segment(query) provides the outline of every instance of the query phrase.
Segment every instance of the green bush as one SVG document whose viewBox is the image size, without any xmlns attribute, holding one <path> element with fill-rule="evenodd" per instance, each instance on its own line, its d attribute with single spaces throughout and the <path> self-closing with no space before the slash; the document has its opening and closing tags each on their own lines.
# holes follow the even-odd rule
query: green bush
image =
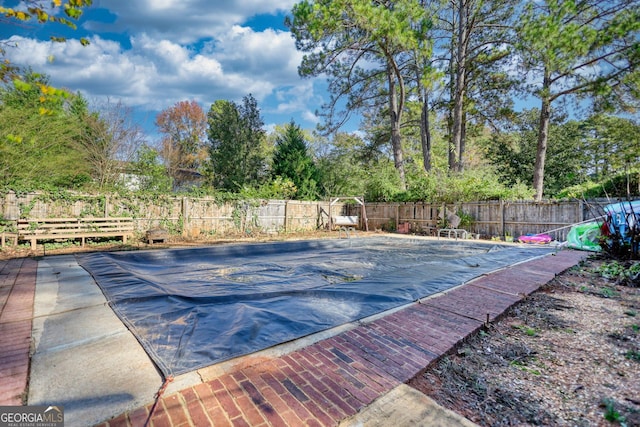
<svg viewBox="0 0 640 427">
<path fill-rule="evenodd" d="M 499 177 L 489 168 L 481 168 L 457 173 L 450 173 L 438 171 L 434 171 L 428 174 L 424 173 L 411 177 L 409 182 L 407 191 L 399 194 L 393 201 L 411 202 L 450 203 L 489 200 L 518 200 L 531 199 L 534 191 L 523 184 L 517 184 L 511 187 L 506 186 L 500 182 Z"/>
<path fill-rule="evenodd" d="M 626 198 L 640 195 L 640 169 L 634 169 L 626 173 L 619 174 L 600 182 L 589 181 L 582 184 L 571 186 L 564 189 L 557 194 L 555 198 L 569 198 L 588 199 L 608 197 L 613 198 Z M 627 190 L 630 190 L 631 194 L 627 194 Z"/>
</svg>

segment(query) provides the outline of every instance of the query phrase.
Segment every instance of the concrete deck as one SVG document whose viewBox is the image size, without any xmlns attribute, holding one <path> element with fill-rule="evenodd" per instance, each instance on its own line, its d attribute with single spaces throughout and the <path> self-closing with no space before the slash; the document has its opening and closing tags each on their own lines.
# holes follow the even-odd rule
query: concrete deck
<svg viewBox="0 0 640 427">
<path fill-rule="evenodd" d="M 415 425 L 416 420 L 430 420 L 430 425 L 472 425 L 469 421 L 442 409 L 425 396 L 403 384 L 489 320 L 493 320 L 511 306 L 587 256 L 586 252 L 564 251 L 486 275 L 445 293 L 428 298 L 385 315 L 352 324 L 293 343 L 190 373 L 165 383 L 140 345 L 112 312 L 94 281 L 75 261 L 74 256 L 51 256 L 38 261 L 31 259 L 0 261 L 0 335 L 4 344 L 0 347 L 0 405 L 52 404 L 65 406 L 65 425 L 143 426 L 153 410 L 149 425 L 158 426 L 244 425 L 255 426 L 350 426 Z M 163 392 L 156 403 L 155 395 L 162 388 Z"/>
</svg>

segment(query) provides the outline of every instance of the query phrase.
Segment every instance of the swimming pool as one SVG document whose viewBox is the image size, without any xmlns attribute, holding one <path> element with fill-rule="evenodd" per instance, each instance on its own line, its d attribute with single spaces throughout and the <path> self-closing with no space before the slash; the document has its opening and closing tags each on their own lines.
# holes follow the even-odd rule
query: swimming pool
<svg viewBox="0 0 640 427">
<path fill-rule="evenodd" d="M 363 238 L 228 245 L 181 249 L 86 254 L 77 256 L 79 264 L 93 276 L 116 313 L 134 334 L 165 376 L 181 374 L 379 313 L 454 287 L 481 275 L 520 262 L 548 254 L 552 247 L 499 245 L 476 241 L 460 241 L 391 237 L 368 237 Z"/>
</svg>

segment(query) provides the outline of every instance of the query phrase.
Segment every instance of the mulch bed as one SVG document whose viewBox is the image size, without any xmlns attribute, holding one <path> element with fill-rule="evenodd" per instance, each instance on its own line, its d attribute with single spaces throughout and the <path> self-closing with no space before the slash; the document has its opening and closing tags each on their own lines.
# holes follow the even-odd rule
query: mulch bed
<svg viewBox="0 0 640 427">
<path fill-rule="evenodd" d="M 599 272 L 612 262 L 601 258 L 592 258 L 569 270 L 510 310 L 498 321 L 466 340 L 456 351 L 433 364 L 424 372 L 410 381 L 409 385 L 430 396 L 440 404 L 481 425 L 488 426 L 555 425 L 580 426 L 615 425 L 640 426 L 640 284 L 638 280 L 620 280 L 620 276 L 608 279 Z"/>
</svg>

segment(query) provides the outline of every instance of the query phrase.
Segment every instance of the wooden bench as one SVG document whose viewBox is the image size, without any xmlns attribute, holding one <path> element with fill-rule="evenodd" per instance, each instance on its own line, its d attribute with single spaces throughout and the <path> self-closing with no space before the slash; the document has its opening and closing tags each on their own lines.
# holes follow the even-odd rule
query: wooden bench
<svg viewBox="0 0 640 427">
<path fill-rule="evenodd" d="M 36 219 L 18 220 L 17 225 L 17 240 L 25 240 L 30 241 L 32 250 L 36 249 L 37 240 L 76 239 L 81 239 L 82 246 L 85 246 L 85 238 L 122 237 L 123 244 L 127 242 L 127 238 L 133 234 L 134 228 L 133 218 L 125 217 L 115 217 L 111 218 L 58 218 Z"/>
<path fill-rule="evenodd" d="M 15 243 L 12 244 L 17 245 L 17 233 L 9 232 L 4 232 L 0 233 L 0 247 L 4 248 L 7 240 L 11 240 Z"/>
</svg>

